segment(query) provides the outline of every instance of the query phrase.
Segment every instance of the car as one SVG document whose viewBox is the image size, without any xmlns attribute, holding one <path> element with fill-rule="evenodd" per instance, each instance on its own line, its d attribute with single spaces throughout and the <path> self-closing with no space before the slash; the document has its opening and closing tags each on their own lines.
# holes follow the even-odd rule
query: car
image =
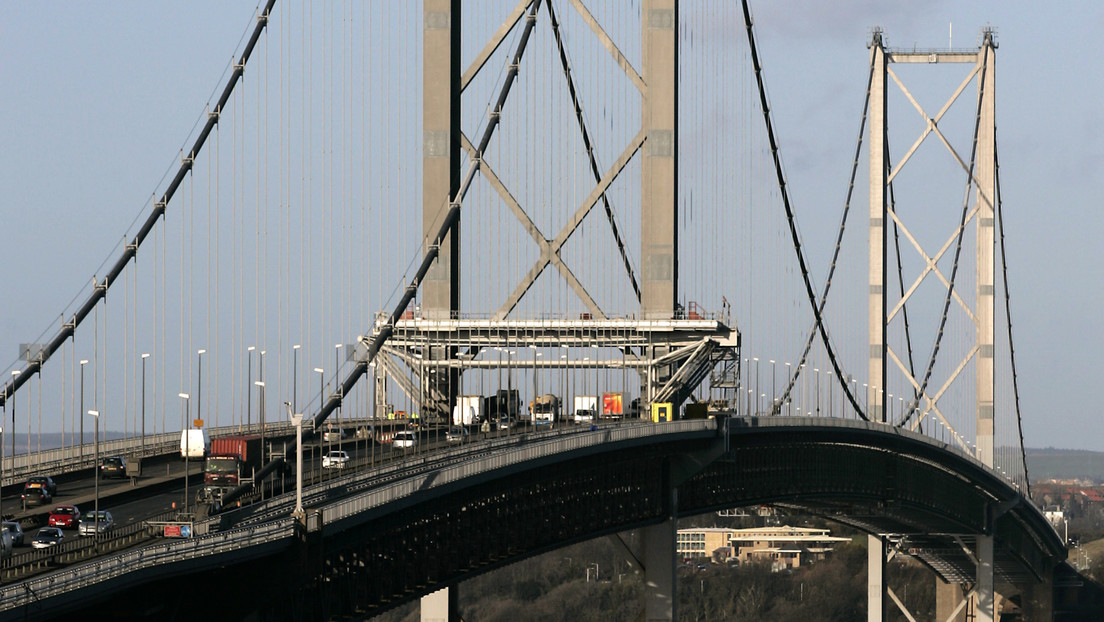
<svg viewBox="0 0 1104 622">
<path fill-rule="evenodd" d="M 47 488 L 34 487 L 36 488 L 25 488 L 23 493 L 21 494 L 21 498 L 26 505 L 47 505 L 53 502 L 53 497 Z"/>
<path fill-rule="evenodd" d="M 408 431 L 401 431 L 395 433 L 392 440 L 393 447 L 412 448 L 417 444 L 417 436 L 414 432 Z"/>
<path fill-rule="evenodd" d="M 56 527 L 42 527 L 36 534 L 31 544 L 33 548 L 38 549 L 47 548 L 61 543 L 64 539 L 64 535 L 61 529 Z"/>
<path fill-rule="evenodd" d="M 11 557 L 13 553 L 14 542 L 11 533 L 5 528 L 0 531 L 0 557 L 7 558 Z"/>
<path fill-rule="evenodd" d="M 507 415 L 503 415 L 495 422 L 497 429 L 501 430 L 508 429 L 517 425 L 517 420 L 514 418 Z"/>
<path fill-rule="evenodd" d="M 99 472 L 101 478 L 114 477 L 118 477 L 123 478 L 127 477 L 127 464 L 126 459 L 122 456 L 110 456 L 102 459 Z"/>
<path fill-rule="evenodd" d="M 25 484 L 24 491 L 25 491 L 37 488 L 43 488 L 47 490 L 50 497 L 54 497 L 57 496 L 57 486 L 55 481 L 49 476 L 31 476 Z"/>
<path fill-rule="evenodd" d="M 113 526 L 114 522 L 112 514 L 108 511 L 101 510 L 99 511 L 91 511 L 82 516 L 79 523 L 78 532 L 81 536 L 88 535 L 94 535 L 98 533 L 103 533 L 108 530 Z"/>
<path fill-rule="evenodd" d="M 340 428 L 328 428 L 323 433 L 322 438 L 323 442 L 336 442 L 346 437 L 344 429 Z"/>
<path fill-rule="evenodd" d="M 346 451 L 332 450 L 322 457 L 322 468 L 345 468 L 350 459 Z"/>
<path fill-rule="evenodd" d="M 451 426 L 446 433 L 446 441 L 451 443 L 464 442 L 469 439 L 469 433 L 467 429 L 461 426 Z"/>
<path fill-rule="evenodd" d="M 67 528 L 77 528 L 81 517 L 81 513 L 78 507 L 74 505 L 61 505 L 56 507 L 49 513 L 48 525 L 52 527 Z"/>
<path fill-rule="evenodd" d="M 20 523 L 15 521 L 4 521 L 0 527 L 7 530 L 11 533 L 14 546 L 22 546 L 24 543 L 24 533 Z"/>
</svg>

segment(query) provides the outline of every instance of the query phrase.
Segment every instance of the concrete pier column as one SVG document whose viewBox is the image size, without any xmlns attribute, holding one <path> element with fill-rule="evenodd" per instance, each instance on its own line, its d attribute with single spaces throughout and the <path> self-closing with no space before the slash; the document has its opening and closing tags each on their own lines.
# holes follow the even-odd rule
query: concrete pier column
<svg viewBox="0 0 1104 622">
<path fill-rule="evenodd" d="M 967 610 L 963 588 L 962 584 L 952 583 L 946 583 L 936 577 L 936 618 L 937 622 L 965 622 Z"/>
<path fill-rule="evenodd" d="M 645 621 L 650 622 L 670 622 L 677 619 L 676 550 L 677 529 L 675 519 L 670 518 L 662 523 L 642 529 L 643 551 L 642 559 L 645 573 Z"/>
<path fill-rule="evenodd" d="M 1054 611 L 1054 587 L 1053 576 L 1047 576 L 1043 582 L 1018 586 L 1021 593 L 1021 618 L 1022 622 L 1048 622 L 1053 619 Z"/>
<path fill-rule="evenodd" d="M 995 618 L 995 594 L 993 556 L 993 536 L 977 536 L 977 556 L 978 560 L 977 573 L 976 601 L 977 605 L 975 615 L 976 622 L 992 622 Z"/>
<path fill-rule="evenodd" d="M 885 607 L 887 600 L 885 580 L 885 550 L 884 541 L 874 535 L 868 535 L 868 617 L 868 622 L 882 622 L 885 617 Z"/>
<path fill-rule="evenodd" d="M 460 622 L 458 610 L 457 594 L 458 590 L 454 588 L 445 588 L 422 597 L 420 604 L 420 622 Z"/>
</svg>

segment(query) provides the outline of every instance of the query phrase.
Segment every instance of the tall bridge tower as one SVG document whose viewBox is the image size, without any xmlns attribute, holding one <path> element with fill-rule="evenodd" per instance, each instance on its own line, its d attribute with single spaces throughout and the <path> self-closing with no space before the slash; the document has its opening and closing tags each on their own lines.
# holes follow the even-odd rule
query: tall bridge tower
<svg viewBox="0 0 1104 622">
<path fill-rule="evenodd" d="M 870 124 L 869 139 L 869 356 L 868 413 L 872 421 L 888 422 L 884 397 L 891 392 L 913 395 L 900 423 L 914 429 L 926 425 L 945 425 L 954 430 L 956 426 L 940 407 L 940 399 L 956 384 L 968 383 L 969 369 L 973 369 L 974 435 L 956 432 L 956 436 L 977 438 L 970 452 L 987 467 L 994 468 L 995 338 L 995 218 L 997 191 L 995 100 L 995 42 L 993 30 L 983 30 L 977 50 L 888 50 L 882 30 L 876 29 L 870 42 L 871 67 L 868 103 Z M 933 184 L 911 196 L 893 183 L 905 177 L 909 169 L 928 166 L 920 161 L 923 145 L 950 156 L 950 169 L 939 169 L 963 179 L 966 195 L 953 212 L 937 206 L 941 201 L 930 194 Z M 931 358 L 924 369 L 916 369 L 904 344 L 910 340 L 907 308 L 925 282 L 938 282 L 940 295 L 927 298 L 939 304 L 927 311 L 937 326 Z M 994 619 L 993 541 L 991 535 L 977 534 L 974 554 L 978 564 L 977 582 L 969 595 L 978 620 Z M 949 65 L 968 65 L 968 72 L 937 111 L 925 108 L 920 97 L 905 82 L 909 77 L 923 88 L 925 73 Z M 902 109 L 912 108 L 922 118 L 919 135 L 897 161 L 891 160 L 890 128 L 907 128 L 914 117 L 891 123 L 888 102 L 894 84 L 904 97 Z M 974 325 L 974 343 L 948 355 L 942 386 L 933 381 L 949 315 L 958 312 Z M 883 540 L 870 536 L 870 620 L 882 620 L 887 602 L 882 574 L 886 557 Z M 911 283 L 905 279 L 900 245 L 892 257 L 893 241 L 903 234 L 915 251 L 919 262 Z M 936 220 L 952 226 L 932 251 L 913 227 Z M 960 268 L 960 258 L 970 247 L 967 231 L 972 227 L 975 256 L 973 285 Z M 957 125 L 949 112 L 971 84 L 977 95 L 959 104 L 964 109 Z M 909 221 L 906 207 L 929 207 Z M 899 284 L 887 276 L 892 263 L 898 265 Z M 920 69 L 911 73 L 893 68 L 907 64 Z M 940 591 L 942 602 L 958 588 Z M 966 143 L 954 141 L 956 131 L 970 140 Z M 906 339 L 894 343 L 890 336 L 896 331 Z M 951 611 L 957 603 L 941 604 L 941 611 Z M 952 222 L 938 217 L 957 212 Z M 900 295 L 889 294 L 897 286 Z"/>
</svg>

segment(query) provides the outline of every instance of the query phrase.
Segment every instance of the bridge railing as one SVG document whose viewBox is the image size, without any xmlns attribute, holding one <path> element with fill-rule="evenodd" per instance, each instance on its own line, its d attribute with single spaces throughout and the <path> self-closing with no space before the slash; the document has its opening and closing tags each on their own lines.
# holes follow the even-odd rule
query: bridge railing
<svg viewBox="0 0 1104 622">
<path fill-rule="evenodd" d="M 0 611 L 24 607 L 33 612 L 36 601 L 55 597 L 133 572 L 172 564 L 201 557 L 233 552 L 245 548 L 277 543 L 294 537 L 294 520 L 290 517 L 250 527 L 196 537 L 170 540 L 102 558 L 15 584 L 0 587 Z"/>
<path fill-rule="evenodd" d="M 616 442 L 662 435 L 710 431 L 717 430 L 717 420 L 706 419 L 702 420 L 687 420 L 656 424 L 608 426 L 591 432 L 574 433 L 517 444 L 513 447 L 494 451 L 476 460 L 468 460 L 428 470 L 423 477 L 405 477 L 397 481 L 355 495 L 324 508 L 323 513 L 324 524 L 331 524 L 368 510 L 382 506 L 430 487 L 437 487 L 470 476 L 500 469 L 545 456 Z M 410 469 L 411 463 L 407 462 L 406 467 Z"/>
<path fill-rule="evenodd" d="M 21 483 L 34 474 L 53 475 L 73 472 L 93 468 L 95 460 L 95 444 L 85 444 L 14 455 L 4 455 L 3 470 L 0 486 L 8 486 Z M 99 441 L 99 456 L 123 455 L 129 458 L 163 455 L 179 452 L 181 435 L 180 431 L 145 436 L 144 442 L 141 436 Z M 231 425 L 208 429 L 212 437 L 232 434 L 259 434 L 261 429 L 260 423 L 249 425 Z M 281 421 L 264 425 L 266 434 L 277 435 L 292 435 L 295 429 L 289 422 Z"/>
</svg>

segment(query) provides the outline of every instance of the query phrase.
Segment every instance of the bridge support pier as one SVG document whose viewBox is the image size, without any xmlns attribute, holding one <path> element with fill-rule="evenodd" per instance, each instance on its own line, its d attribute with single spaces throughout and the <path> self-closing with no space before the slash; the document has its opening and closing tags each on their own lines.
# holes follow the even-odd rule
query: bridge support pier
<svg viewBox="0 0 1104 622">
<path fill-rule="evenodd" d="M 885 605 L 887 601 L 885 578 L 885 545 L 882 539 L 873 535 L 868 535 L 868 622 L 882 622 L 885 617 Z"/>
<path fill-rule="evenodd" d="M 962 584 L 954 583 L 947 583 L 938 578 L 934 579 L 936 583 L 935 589 L 936 601 L 936 622 L 965 622 L 967 610 Z"/>
<path fill-rule="evenodd" d="M 444 588 L 420 598 L 420 622 L 460 622 L 458 607 L 458 590 L 454 588 Z"/>
<path fill-rule="evenodd" d="M 1054 583 L 1053 576 L 1046 576 L 1042 582 L 1032 584 L 1018 585 L 1020 592 L 1021 602 L 1020 606 L 1022 622 L 1048 622 L 1054 618 Z"/>
<path fill-rule="evenodd" d="M 977 536 L 977 561 L 976 610 L 975 621 L 980 622 L 993 622 L 995 618 L 995 603 L 994 564 L 993 536 Z"/>
<path fill-rule="evenodd" d="M 677 526 L 674 518 L 669 518 L 662 523 L 642 529 L 643 540 L 642 544 L 645 586 L 644 619 L 648 622 L 670 622 L 677 619 L 676 550 Z"/>
</svg>

